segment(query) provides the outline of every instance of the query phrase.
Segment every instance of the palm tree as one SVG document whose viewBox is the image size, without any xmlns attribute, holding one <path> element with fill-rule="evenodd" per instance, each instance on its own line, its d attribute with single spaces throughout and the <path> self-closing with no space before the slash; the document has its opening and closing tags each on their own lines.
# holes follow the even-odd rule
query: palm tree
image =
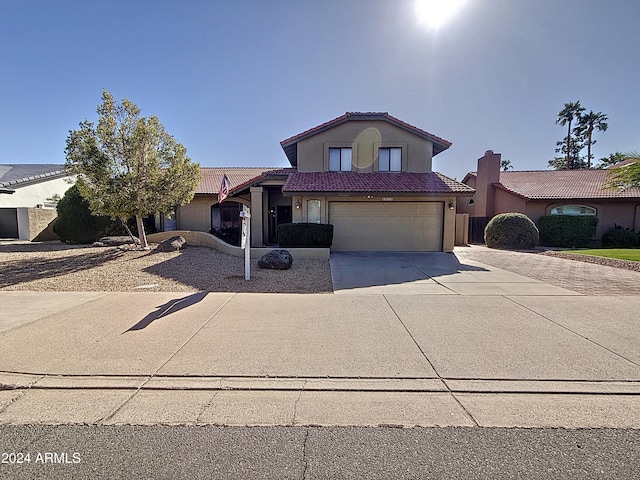
<svg viewBox="0 0 640 480">
<path fill-rule="evenodd" d="M 586 138 L 587 150 L 587 168 L 591 169 L 591 161 L 592 157 L 591 152 L 591 147 L 596 142 L 592 140 L 593 131 L 595 130 L 603 132 L 607 130 L 608 126 L 607 122 L 608 118 L 607 115 L 600 112 L 595 112 L 591 111 L 585 115 L 579 114 L 579 122 L 576 128 L 578 134 Z"/>
<path fill-rule="evenodd" d="M 571 125 L 574 119 L 579 118 L 582 113 L 585 109 L 581 105 L 579 101 L 575 102 L 565 103 L 563 109 L 557 114 L 556 124 L 563 126 L 568 124 L 568 131 L 566 139 L 567 144 L 566 149 L 566 168 L 571 170 L 571 159 L 570 159 L 572 148 L 571 149 L 572 133 Z"/>
</svg>

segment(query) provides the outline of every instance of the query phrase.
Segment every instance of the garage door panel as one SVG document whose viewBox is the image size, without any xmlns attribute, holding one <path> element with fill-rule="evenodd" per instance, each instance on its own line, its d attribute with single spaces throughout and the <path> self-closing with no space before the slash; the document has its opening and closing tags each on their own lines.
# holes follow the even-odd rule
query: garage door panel
<svg viewBox="0 0 640 480">
<path fill-rule="evenodd" d="M 401 251 L 440 251 L 442 247 L 443 215 L 443 202 L 400 202 L 388 203 L 366 202 L 331 202 L 329 209 L 329 220 L 334 226 L 334 235 L 333 250 L 378 250 Z"/>
</svg>

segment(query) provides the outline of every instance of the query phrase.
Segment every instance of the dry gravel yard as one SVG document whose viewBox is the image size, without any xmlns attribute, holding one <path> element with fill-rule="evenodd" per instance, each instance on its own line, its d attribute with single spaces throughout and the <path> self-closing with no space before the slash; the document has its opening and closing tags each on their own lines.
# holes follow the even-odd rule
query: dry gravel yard
<svg viewBox="0 0 640 480">
<path fill-rule="evenodd" d="M 95 247 L 79 245 L 67 245 L 60 242 L 26 243 L 6 242 L 0 245 L 0 290 L 63 291 L 155 291 L 188 292 L 200 291 L 223 292 L 308 293 L 332 293 L 332 286 L 329 260 L 295 260 L 290 270 L 281 271 L 258 269 L 257 258 L 252 261 L 250 281 L 244 280 L 244 259 L 224 254 L 215 250 L 203 247 L 187 247 L 182 251 L 166 253 L 151 251 L 120 250 L 116 247 Z"/>
</svg>

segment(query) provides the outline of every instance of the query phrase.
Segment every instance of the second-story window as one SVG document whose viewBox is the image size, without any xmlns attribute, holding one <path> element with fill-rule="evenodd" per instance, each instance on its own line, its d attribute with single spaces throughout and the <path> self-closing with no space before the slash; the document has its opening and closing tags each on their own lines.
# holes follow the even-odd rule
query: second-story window
<svg viewBox="0 0 640 480">
<path fill-rule="evenodd" d="M 329 148 L 329 171 L 352 171 L 352 148 Z"/>
<path fill-rule="evenodd" d="M 379 148 L 378 153 L 378 171 L 385 172 L 400 172 L 402 168 L 402 148 L 396 147 L 391 148 Z"/>
</svg>

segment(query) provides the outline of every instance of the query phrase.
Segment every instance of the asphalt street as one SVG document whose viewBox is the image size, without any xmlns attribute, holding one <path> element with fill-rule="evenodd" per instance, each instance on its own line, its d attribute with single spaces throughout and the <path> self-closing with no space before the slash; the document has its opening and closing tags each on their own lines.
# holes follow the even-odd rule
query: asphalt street
<svg viewBox="0 0 640 480">
<path fill-rule="evenodd" d="M 115 478 L 148 479 L 328 479 L 343 478 L 382 479 L 516 479 L 629 479 L 640 478 L 640 431 L 620 429 L 549 429 L 453 428 L 277 427 L 157 426 L 20 426 L 2 425 L 0 429 L 1 452 L 30 453 L 29 462 L 0 464 L 0 478 L 13 479 L 55 478 L 60 479 L 110 479 Z M 55 454 L 45 463 L 46 453 Z"/>
</svg>

